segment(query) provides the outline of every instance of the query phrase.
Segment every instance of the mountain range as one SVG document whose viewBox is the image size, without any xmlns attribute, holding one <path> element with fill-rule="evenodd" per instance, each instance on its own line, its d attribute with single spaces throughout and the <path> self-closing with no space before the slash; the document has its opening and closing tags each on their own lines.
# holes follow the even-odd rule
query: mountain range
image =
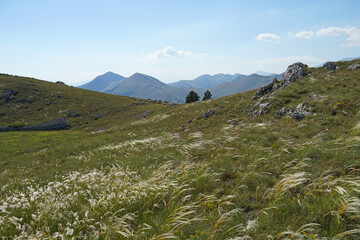
<svg viewBox="0 0 360 240">
<path fill-rule="evenodd" d="M 239 73 L 233 74 L 224 74 L 222 73 L 213 75 L 205 74 L 198 77 L 192 80 L 183 80 L 172 83 L 166 84 L 151 76 L 140 73 L 136 73 L 128 77 L 124 77 L 118 74 L 112 72 L 108 72 L 99 76 L 91 81 L 78 87 L 84 89 L 112 94 L 148 99 L 159 100 L 175 103 L 184 103 L 187 94 L 192 90 L 196 91 L 201 97 L 206 90 L 210 90 L 214 98 L 225 96 L 253 89 L 260 87 L 272 81 L 273 77 L 281 78 L 281 75 L 263 72 L 257 72 L 262 74 L 253 74 L 248 76 Z"/>
</svg>

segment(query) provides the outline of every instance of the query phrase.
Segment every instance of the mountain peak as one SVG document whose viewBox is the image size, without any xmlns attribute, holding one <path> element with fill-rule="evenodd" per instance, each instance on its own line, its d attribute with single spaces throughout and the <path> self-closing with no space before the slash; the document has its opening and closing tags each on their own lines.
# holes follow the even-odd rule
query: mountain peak
<svg viewBox="0 0 360 240">
<path fill-rule="evenodd" d="M 101 91 L 106 88 L 106 87 L 112 83 L 121 81 L 124 77 L 118 74 L 109 71 L 105 73 L 96 77 L 96 78 L 89 82 L 83 85 L 79 86 L 81 88 L 96 91 Z"/>
</svg>

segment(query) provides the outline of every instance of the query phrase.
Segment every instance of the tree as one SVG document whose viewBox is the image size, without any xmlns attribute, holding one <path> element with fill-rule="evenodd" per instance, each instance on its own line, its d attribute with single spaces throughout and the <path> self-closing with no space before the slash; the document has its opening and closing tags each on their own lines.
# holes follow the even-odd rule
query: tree
<svg viewBox="0 0 360 240">
<path fill-rule="evenodd" d="M 186 98 L 186 103 L 190 103 L 199 101 L 200 98 L 198 94 L 194 91 L 190 91 Z"/>
<path fill-rule="evenodd" d="M 203 101 L 211 99 L 212 95 L 210 91 L 208 90 L 207 89 L 204 93 L 203 100 L 202 98 Z"/>
</svg>

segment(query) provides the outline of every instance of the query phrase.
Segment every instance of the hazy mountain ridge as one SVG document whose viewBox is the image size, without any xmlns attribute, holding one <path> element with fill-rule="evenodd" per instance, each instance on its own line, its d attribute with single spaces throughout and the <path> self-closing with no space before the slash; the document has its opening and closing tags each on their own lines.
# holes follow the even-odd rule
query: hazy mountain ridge
<svg viewBox="0 0 360 240">
<path fill-rule="evenodd" d="M 226 82 L 230 82 L 241 76 L 243 77 L 247 76 L 239 73 L 237 73 L 232 75 L 230 74 L 226 74 L 221 73 L 213 75 L 205 74 L 200 76 L 192 80 L 183 80 L 172 83 L 167 84 L 174 87 L 192 87 L 204 89 L 208 89 L 222 83 Z"/>
<path fill-rule="evenodd" d="M 263 76 L 256 74 L 251 74 L 251 75 L 244 77 L 241 76 L 237 78 L 233 81 L 231 82 L 227 82 L 217 85 L 210 89 L 210 91 L 212 94 L 214 98 L 225 96 L 233 94 L 250 90 L 258 88 L 267 84 L 272 81 L 275 77 L 279 79 L 279 80 L 282 79 L 282 74 L 270 76 Z"/>
<path fill-rule="evenodd" d="M 233 74 L 224 74 L 222 73 L 213 75 L 205 74 L 198 77 L 192 80 L 182 80 L 177 82 L 166 84 L 151 76 L 139 73 L 136 73 L 126 78 L 120 75 L 107 73 L 97 77 L 92 81 L 79 87 L 86 89 L 113 94 L 149 99 L 167 101 L 177 103 L 184 103 L 187 94 L 192 90 L 196 91 L 201 97 L 206 90 L 215 91 L 214 97 L 224 96 L 256 88 L 268 83 L 275 76 L 263 76 L 255 74 L 247 76 L 239 73 Z M 105 78 L 110 75 L 110 79 Z M 243 78 L 245 82 L 241 82 Z"/>
</svg>

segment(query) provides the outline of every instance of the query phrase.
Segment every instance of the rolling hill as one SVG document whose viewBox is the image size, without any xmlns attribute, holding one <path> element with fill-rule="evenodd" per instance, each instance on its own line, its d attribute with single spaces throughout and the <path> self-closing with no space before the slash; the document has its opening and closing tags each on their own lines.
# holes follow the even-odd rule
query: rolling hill
<svg viewBox="0 0 360 240">
<path fill-rule="evenodd" d="M 310 68 L 298 63 L 289 67 L 282 82 L 273 82 L 261 88 L 202 102 L 174 105 L 90 91 L 23 77 L 0 75 L 0 125 L 13 127 L 46 121 L 60 117 L 66 118 L 70 125 L 66 130 L 46 131 L 12 131 L 0 133 L 0 236 L 6 239 L 217 239 L 359 239 L 360 165 L 360 119 L 359 102 L 360 60 L 348 62 L 336 62 L 337 69 L 333 71 L 323 68 Z M 74 109 L 81 115 L 69 114 Z M 100 113 L 105 114 L 98 119 L 94 115 Z"/>
</svg>

